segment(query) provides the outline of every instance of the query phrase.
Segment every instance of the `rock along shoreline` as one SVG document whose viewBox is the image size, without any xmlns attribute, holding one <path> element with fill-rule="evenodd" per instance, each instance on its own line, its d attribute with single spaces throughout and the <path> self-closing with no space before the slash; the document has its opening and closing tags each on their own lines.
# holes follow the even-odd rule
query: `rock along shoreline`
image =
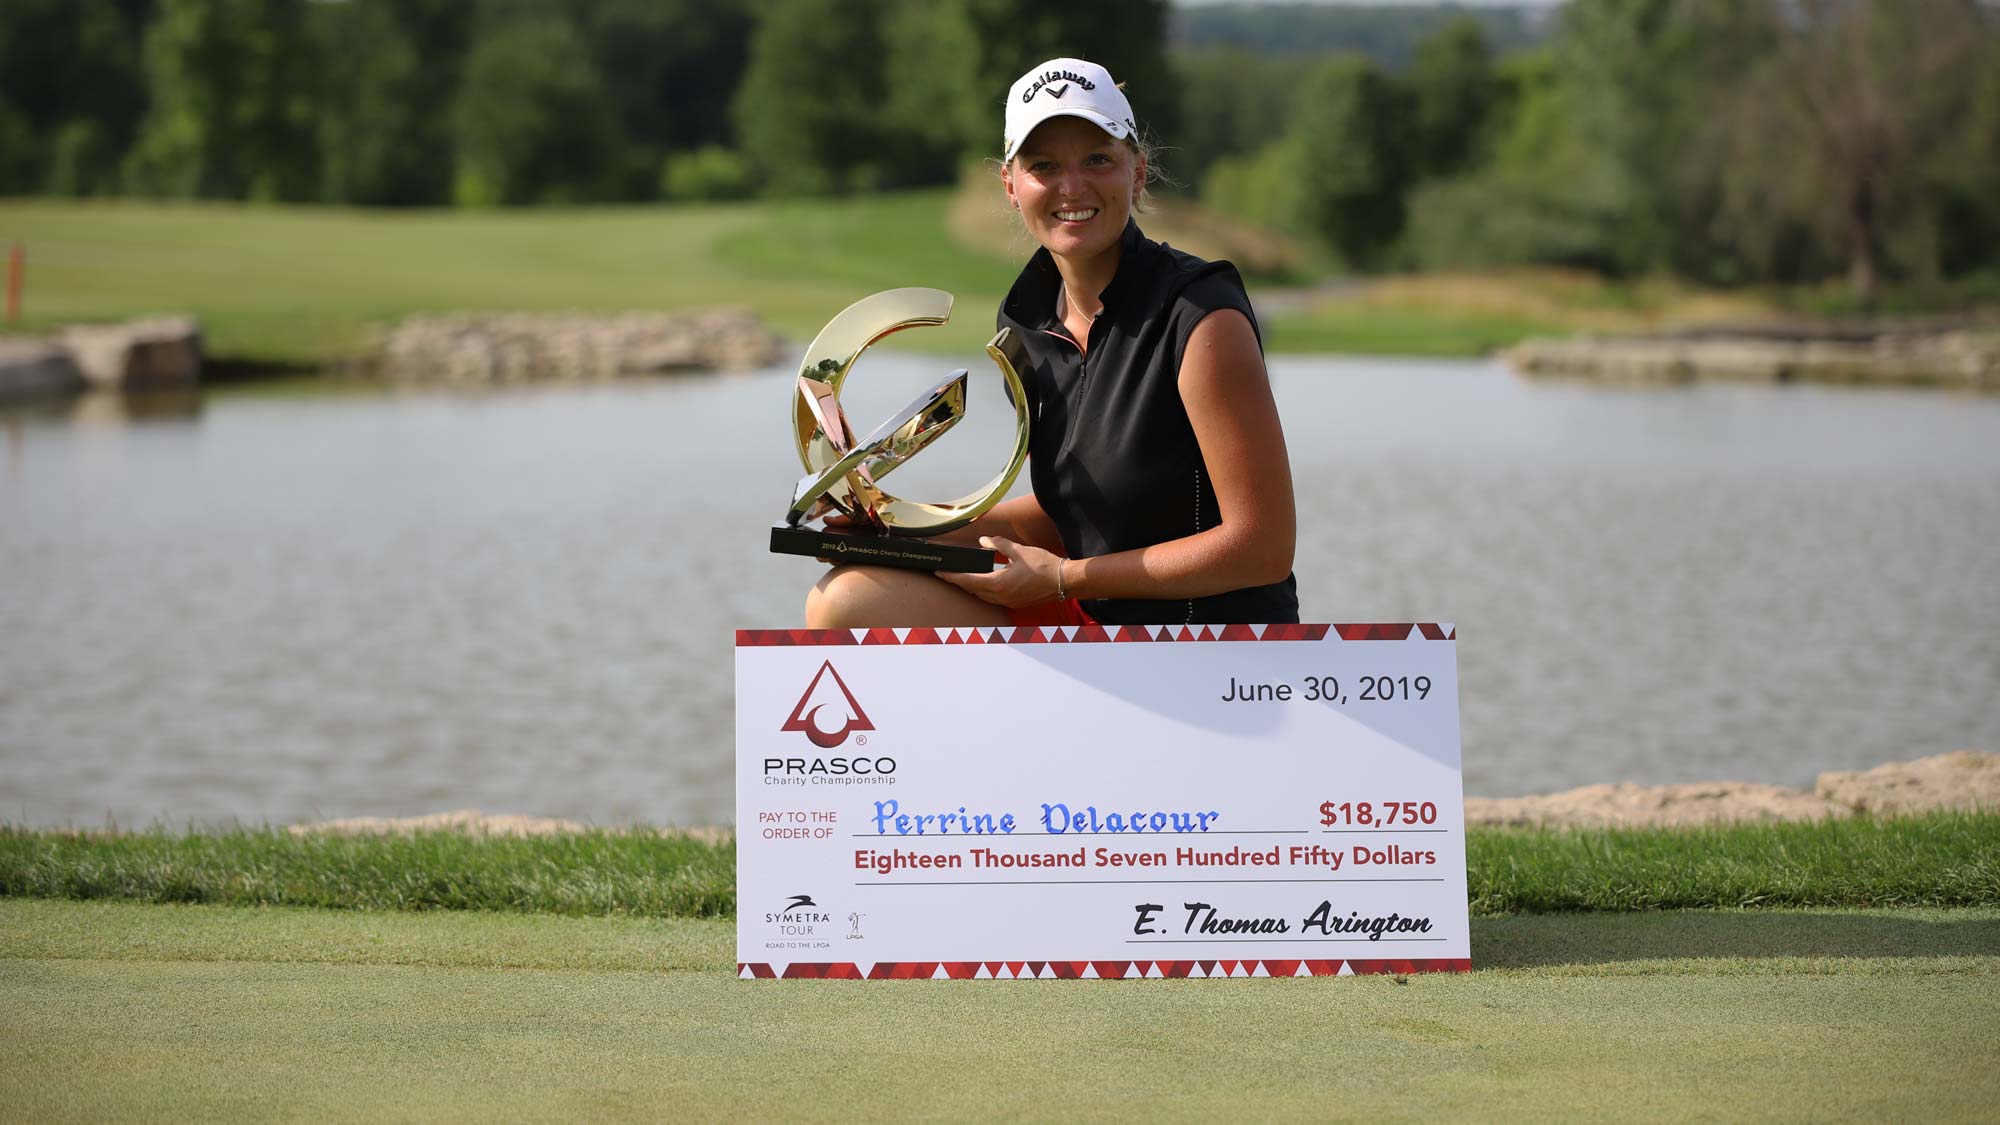
<svg viewBox="0 0 2000 1125">
<path fill-rule="evenodd" d="M 1854 816 L 1893 816 L 1938 811 L 2000 811 L 2000 753 L 1964 750 L 1867 770 L 1822 773 L 1811 791 L 1745 782 L 1701 782 L 1648 787 L 1628 783 L 1591 785 L 1548 795 L 1466 799 L 1466 822 L 1471 827 L 1607 828 L 1686 827 L 1812 821 Z M 368 836 L 443 831 L 498 837 L 542 836 L 602 830 L 577 820 L 465 810 L 402 818 L 347 818 L 290 826 L 294 835 Z M 664 836 L 685 836 L 720 844 L 733 840 L 732 828 L 643 829 Z"/>
<path fill-rule="evenodd" d="M 467 385 L 535 381 L 558 382 L 592 381 L 635 375 L 707 370 L 752 370 L 773 365 L 785 354 L 783 341 L 747 309 L 718 309 L 687 313 L 630 312 L 611 314 L 557 313 L 452 314 L 408 317 L 385 334 L 371 360 L 375 371 L 392 381 Z"/>
<path fill-rule="evenodd" d="M 2000 326 L 1989 322 L 1886 321 L 1713 327 L 1640 336 L 1587 336 L 1559 339 L 1529 339 L 1502 351 L 1503 358 L 1522 376 L 1583 379 L 1610 384 L 1678 384 L 1699 381 L 1750 382 L 1809 382 L 1903 386 L 1931 386 L 1978 391 L 2000 391 Z"/>
<path fill-rule="evenodd" d="M 686 312 L 550 313 L 457 313 L 412 316 L 381 330 L 359 354 L 330 362 L 329 369 L 406 384 L 473 386 L 530 382 L 577 382 L 681 372 L 754 370 L 778 363 L 787 353 L 785 342 L 747 309 L 725 308 Z M 0 402 L 73 396 L 95 391 L 145 391 L 199 386 L 212 363 L 205 358 L 201 325 L 193 316 L 175 315 L 101 325 L 71 325 L 48 336 L 0 336 Z"/>
<path fill-rule="evenodd" d="M 199 322 L 191 316 L 159 316 L 117 323 L 67 326 L 48 337 L 0 336 L 0 402 L 22 399 L 71 396 L 92 391 L 144 391 L 190 387 L 200 383 L 203 366 L 203 339 Z"/>
</svg>

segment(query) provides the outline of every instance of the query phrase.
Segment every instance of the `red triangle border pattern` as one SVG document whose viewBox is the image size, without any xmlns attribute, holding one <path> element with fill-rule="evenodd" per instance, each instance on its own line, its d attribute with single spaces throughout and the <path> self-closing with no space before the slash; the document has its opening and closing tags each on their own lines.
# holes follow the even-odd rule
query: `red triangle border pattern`
<svg viewBox="0 0 2000 1125">
<path fill-rule="evenodd" d="M 1319 642 L 1332 638 L 1342 641 L 1426 639 L 1455 641 L 1455 627 L 1430 622 L 1301 624 L 1202 626 L 1197 633 L 1192 627 L 1087 625 L 1079 627 L 1018 626 L 1007 629 L 980 628 L 842 629 L 737 629 L 736 648 L 839 645 L 896 646 L 953 644 L 1116 643 L 1154 642 L 1197 643 L 1220 641 Z"/>
<path fill-rule="evenodd" d="M 1137 961 L 1001 961 L 879 962 L 866 966 L 852 962 L 737 963 L 737 976 L 748 979 L 922 980 L 939 979 L 1111 979 L 1332 976 L 1346 973 L 1356 975 L 1470 972 L 1471 958 L 1427 958 L 1419 959 L 1308 959 Z"/>
</svg>

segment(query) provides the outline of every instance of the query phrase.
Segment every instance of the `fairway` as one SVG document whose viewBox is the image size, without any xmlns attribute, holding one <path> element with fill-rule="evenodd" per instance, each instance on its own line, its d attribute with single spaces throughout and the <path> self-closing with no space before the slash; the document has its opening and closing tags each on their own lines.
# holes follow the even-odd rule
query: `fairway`
<svg viewBox="0 0 2000 1125">
<path fill-rule="evenodd" d="M 1009 218 L 994 183 L 976 179 L 964 188 L 747 203 L 477 210 L 376 210 L 306 206 L 0 199 L 0 243 L 19 238 L 28 253 L 22 330 L 174 311 L 198 315 L 210 356 L 257 363 L 331 364 L 365 353 L 373 333 L 408 315 L 446 311 L 681 310 L 719 306 L 745 306 L 801 345 L 835 312 L 870 292 L 902 286 L 942 287 L 959 299 L 950 323 L 892 343 L 926 350 L 975 351 L 993 333 L 993 311 L 1034 246 Z M 1503 275 L 1408 278 L 1379 285 L 1281 291 L 1269 277 L 1256 280 L 1260 319 L 1273 351 L 1477 355 L 1532 335 L 1573 331 L 1632 331 L 1690 319 L 1739 319 L 1765 309 L 1760 301 L 1664 282 L 1624 283 L 1541 269 Z M 1260 240 L 1240 233 L 1214 234 L 1217 218 L 1181 201 L 1141 220 L 1148 233 L 1216 257 L 1237 256 Z"/>
<path fill-rule="evenodd" d="M 17 1119 L 360 1117 L 840 1118 L 1275 1117 L 1408 1120 L 1450 1114 L 1496 1119 L 1590 1116 L 1980 1119 L 2000 1096 L 2000 911 L 1990 909 L 1553 915 L 1474 920 L 1475 971 L 1469 975 L 1260 981 L 856 983 L 736 981 L 728 921 L 0 901 L 0 1099 Z"/>
<path fill-rule="evenodd" d="M 978 347 L 993 331 L 992 310 L 1019 268 L 1018 262 L 961 248 L 944 231 L 948 192 L 932 191 L 846 200 L 669 207 L 608 207 L 520 211 L 369 211 L 337 208 L 0 200 L 0 239 L 19 238 L 28 248 L 23 328 L 36 330 L 67 322 L 182 310 L 201 317 L 211 355 L 302 363 L 328 362 L 365 348 L 370 331 L 413 313 L 459 310 L 675 310 L 721 306 L 749 306 L 779 331 L 803 341 L 836 311 L 874 289 L 905 285 L 934 286 L 956 293 L 962 304 L 949 327 L 929 334 L 928 347 Z"/>
</svg>

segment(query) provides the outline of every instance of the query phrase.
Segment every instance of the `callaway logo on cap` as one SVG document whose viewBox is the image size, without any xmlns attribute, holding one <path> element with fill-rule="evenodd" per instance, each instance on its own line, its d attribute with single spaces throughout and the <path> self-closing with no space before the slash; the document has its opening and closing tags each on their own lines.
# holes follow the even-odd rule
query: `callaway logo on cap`
<svg viewBox="0 0 2000 1125">
<path fill-rule="evenodd" d="M 1137 132 L 1130 104 L 1104 67 L 1080 59 L 1056 58 L 1034 67 L 1013 84 L 1006 104 L 1003 160 L 1011 160 L 1022 141 L 1042 122 L 1057 116 L 1075 116 L 1095 123 L 1114 139 L 1125 139 Z"/>
</svg>

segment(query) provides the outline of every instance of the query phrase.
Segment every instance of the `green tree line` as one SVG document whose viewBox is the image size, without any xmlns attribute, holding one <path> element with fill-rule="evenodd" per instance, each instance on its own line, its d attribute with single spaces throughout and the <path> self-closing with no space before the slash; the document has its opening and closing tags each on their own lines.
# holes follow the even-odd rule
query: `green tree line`
<svg viewBox="0 0 2000 1125">
<path fill-rule="evenodd" d="M 1573 0 L 1527 33 L 1490 15 L 1414 19 L 1422 35 L 1377 35 L 1389 12 L 1336 20 L 1280 6 L 1177 15 L 1161 0 L 330 0 L 9 0 L 0 6 L 0 193 L 182 197 L 372 205 L 486 205 L 705 199 L 860 191 L 947 183 L 999 147 L 1000 92 L 1027 65 L 1059 53 L 1098 59 L 1123 80 L 1180 188 L 1231 214 L 1316 242 L 1352 270 L 1556 263 L 1620 274 L 1665 271 L 1722 284 L 1848 276 L 1864 295 L 1885 278 L 1949 278 L 1991 269 L 2000 249 L 2000 15 L 1979 0 Z M 1175 47 L 1169 35 L 1205 20 L 1229 22 L 1230 34 Z M 1351 39 L 1352 50 L 1298 49 Z"/>
<path fill-rule="evenodd" d="M 1617 276 L 1664 271 L 1711 283 L 1804 282 L 1845 275 L 1865 302 L 1885 278 L 1932 281 L 1994 271 L 2000 264 L 2000 12 L 1979 0 L 1570 0 L 1542 46 L 1497 60 L 1478 24 L 1458 20 L 1419 43 L 1408 67 L 1395 73 L 1355 53 L 1260 69 L 1212 58 L 1197 81 L 1247 91 L 1236 103 L 1291 108 L 1278 125 L 1270 108 L 1258 112 L 1263 135 L 1241 126 L 1215 132 L 1238 143 L 1203 152 L 1202 191 L 1208 202 L 1253 221 L 1315 237 L 1355 268 L 1445 268 L 1530 263 L 1582 266 Z"/>
<path fill-rule="evenodd" d="M 1474 22 L 1503 55 L 1538 43 L 1545 38 L 1552 11 L 1549 7 L 1468 6 L 1446 0 L 1427 5 L 1372 3 L 1339 4 L 1284 2 L 1258 4 L 1200 3 L 1176 7 L 1170 18 L 1170 40 L 1178 48 L 1238 47 L 1260 56 L 1279 57 L 1352 51 L 1399 70 L 1408 63 L 1419 44 L 1451 22 Z"/>
<path fill-rule="evenodd" d="M 390 205 L 486 205 L 701 198 L 868 189 L 951 182 L 966 159 L 998 151 L 1001 92 L 1018 72 L 1049 55 L 1087 51 L 1166 105 L 1165 0 L 1117 0 L 1084 6 L 1041 0 L 10 0 L 0 6 L 0 193 L 157 196 Z"/>
</svg>

